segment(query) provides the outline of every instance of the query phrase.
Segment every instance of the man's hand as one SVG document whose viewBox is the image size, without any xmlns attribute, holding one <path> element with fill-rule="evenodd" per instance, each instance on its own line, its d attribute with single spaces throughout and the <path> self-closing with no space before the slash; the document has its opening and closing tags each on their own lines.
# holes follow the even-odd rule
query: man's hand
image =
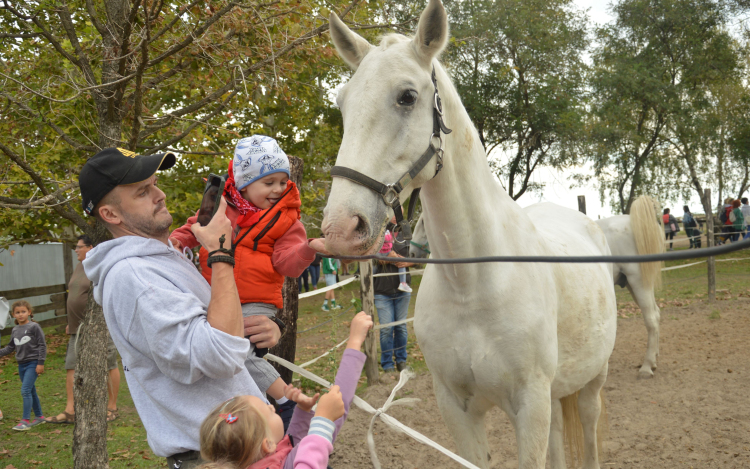
<svg viewBox="0 0 750 469">
<path fill-rule="evenodd" d="M 394 265 L 398 268 L 404 268 L 411 267 L 415 265 L 415 263 L 409 262 L 399 262 Z M 387 257 L 400 258 L 404 258 L 404 256 L 400 255 L 393 250 L 391 250 L 388 255 Z"/>
<path fill-rule="evenodd" d="M 218 209 L 207 226 L 203 227 L 197 222 L 192 225 L 191 229 L 199 243 L 210 253 L 220 248 L 220 244 L 219 240 L 223 234 L 225 237 L 224 248 L 231 249 L 232 231 L 232 226 L 230 221 L 226 215 L 226 211 L 227 205 L 225 200 L 222 196 Z"/>
<path fill-rule="evenodd" d="M 329 420 L 334 421 L 343 416 L 345 412 L 345 408 L 339 385 L 335 385 L 331 387 L 329 392 L 320 398 L 315 414 L 315 416 L 323 417 Z"/>
<path fill-rule="evenodd" d="M 284 389 L 284 394 L 286 398 L 293 401 L 297 403 L 297 407 L 304 411 L 309 412 L 318 400 L 321 394 L 317 393 L 312 397 L 308 397 L 299 389 L 290 384 L 287 384 Z"/>
<path fill-rule="evenodd" d="M 281 337 L 281 333 L 278 325 L 265 316 L 258 315 L 243 318 L 244 324 L 244 336 L 249 338 L 250 342 L 254 344 L 258 348 L 270 348 L 276 345 Z"/>
<path fill-rule="evenodd" d="M 44 373 L 44 365 L 37 365 L 36 367 L 36 371 L 37 375 L 40 375 Z"/>
<path fill-rule="evenodd" d="M 349 338 L 347 344 L 347 348 L 358 350 L 360 350 L 369 330 L 373 327 L 373 322 L 372 317 L 363 311 L 362 311 L 355 315 L 351 322 Z"/>
<path fill-rule="evenodd" d="M 65 332 L 68 336 L 70 334 L 69 329 L 69 325 L 66 325 Z"/>
</svg>

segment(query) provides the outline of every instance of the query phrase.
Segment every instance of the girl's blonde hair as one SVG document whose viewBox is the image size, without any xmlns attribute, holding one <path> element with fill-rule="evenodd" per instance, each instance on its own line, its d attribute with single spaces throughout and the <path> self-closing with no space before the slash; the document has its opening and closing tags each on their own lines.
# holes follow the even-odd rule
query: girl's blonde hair
<svg viewBox="0 0 750 469">
<path fill-rule="evenodd" d="M 243 469 L 261 459 L 264 455 L 262 448 L 262 443 L 265 438 L 271 438 L 268 422 L 263 415 L 244 398 L 240 397 L 235 397 L 212 410 L 203 422 L 200 429 L 201 459 L 211 462 L 200 467 L 204 469 L 222 468 L 231 469 Z M 238 419 L 232 423 L 227 423 L 227 414 Z"/>
<path fill-rule="evenodd" d="M 11 311 L 12 314 L 14 314 L 16 308 L 19 307 L 25 307 L 29 312 L 29 317 L 33 319 L 33 308 L 28 301 L 24 300 L 18 300 L 12 304 Z M 14 320 L 15 324 L 18 325 L 18 321 Z"/>
</svg>

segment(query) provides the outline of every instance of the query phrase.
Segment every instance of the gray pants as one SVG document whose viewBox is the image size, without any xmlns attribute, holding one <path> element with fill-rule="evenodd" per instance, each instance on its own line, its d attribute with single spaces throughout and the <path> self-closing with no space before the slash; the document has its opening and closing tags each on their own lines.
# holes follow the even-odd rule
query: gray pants
<svg viewBox="0 0 750 469">
<path fill-rule="evenodd" d="M 269 362 L 262 358 L 257 356 L 255 344 L 251 344 L 251 349 L 245 362 L 245 366 L 261 392 L 265 394 L 269 388 L 280 376 L 276 370 Z M 273 305 L 262 303 L 248 303 L 242 305 L 242 311 L 243 317 L 261 315 L 272 317 L 276 315 L 277 308 Z"/>
</svg>

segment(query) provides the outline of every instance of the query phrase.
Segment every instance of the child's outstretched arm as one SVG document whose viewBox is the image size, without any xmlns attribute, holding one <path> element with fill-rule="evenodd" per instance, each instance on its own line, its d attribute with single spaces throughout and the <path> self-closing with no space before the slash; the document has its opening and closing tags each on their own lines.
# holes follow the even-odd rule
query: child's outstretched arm
<svg viewBox="0 0 750 469">
<path fill-rule="evenodd" d="M 272 257 L 272 264 L 276 272 L 285 276 L 292 277 L 299 277 L 304 271 L 313 261 L 317 252 L 327 253 L 324 248 L 324 241 L 317 239 L 308 240 L 304 225 L 297 220 L 282 236 L 278 238 L 274 246 Z"/>
<path fill-rule="evenodd" d="M 373 325 L 372 317 L 361 311 L 352 320 L 349 339 L 334 384 L 329 392 L 321 398 L 310 426 L 309 434 L 299 444 L 290 456 L 294 458 L 292 466 L 296 469 L 310 469 L 325 468 L 328 462 L 328 458 L 333 449 L 333 443 L 347 416 L 352 402 L 365 360 L 365 356 L 360 350 L 368 331 Z M 291 467 L 285 463 L 285 468 Z"/>
<path fill-rule="evenodd" d="M 198 213 L 197 211 L 195 216 L 189 217 L 184 225 L 176 229 L 170 233 L 169 238 L 177 250 L 181 252 L 186 247 L 190 249 L 197 247 L 199 243 L 192 231 L 191 226 L 197 222 Z"/>
</svg>

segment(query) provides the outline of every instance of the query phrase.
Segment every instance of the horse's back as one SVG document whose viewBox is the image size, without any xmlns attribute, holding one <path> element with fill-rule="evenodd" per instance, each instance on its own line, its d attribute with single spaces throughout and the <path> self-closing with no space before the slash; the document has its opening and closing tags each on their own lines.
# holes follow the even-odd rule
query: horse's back
<svg viewBox="0 0 750 469">
<path fill-rule="evenodd" d="M 553 203 L 546 202 L 525 207 L 524 210 L 531 219 L 540 235 L 547 241 L 552 251 L 560 250 L 559 255 L 577 256 L 590 255 L 606 255 L 610 254 L 606 238 L 595 222 L 582 213 Z"/>
</svg>

